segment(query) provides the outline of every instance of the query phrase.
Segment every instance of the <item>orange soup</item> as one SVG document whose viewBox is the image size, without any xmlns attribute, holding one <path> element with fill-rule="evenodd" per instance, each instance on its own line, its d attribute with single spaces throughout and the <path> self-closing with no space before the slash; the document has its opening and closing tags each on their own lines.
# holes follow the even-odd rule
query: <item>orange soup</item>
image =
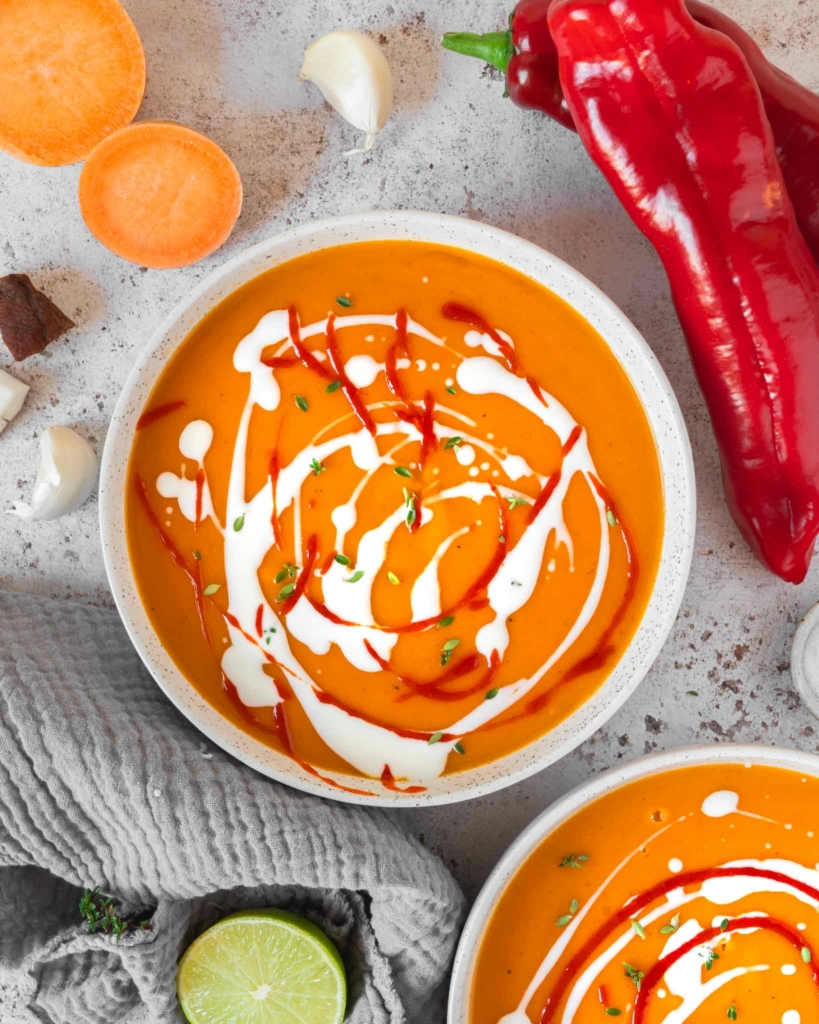
<svg viewBox="0 0 819 1024">
<path fill-rule="evenodd" d="M 601 337 L 565 301 L 517 272 L 458 249 L 412 242 L 371 242 L 326 249 L 275 267 L 237 290 L 193 329 L 164 369 L 138 423 L 130 461 L 126 517 L 133 572 L 145 607 L 161 642 L 192 685 L 222 714 L 263 743 L 282 749 L 309 771 L 381 778 L 385 786 L 418 789 L 438 775 L 490 762 L 529 743 L 577 710 L 609 675 L 641 621 L 659 562 L 663 525 L 662 480 L 649 422 L 628 378 Z"/>
<path fill-rule="evenodd" d="M 728 1020 L 781 1024 L 811 1024 L 819 1019 L 819 837 L 819 779 L 773 767 L 720 764 L 666 772 L 633 782 L 589 804 L 549 835 L 521 866 L 503 892 L 491 918 L 478 954 L 470 1000 L 470 1024 L 594 1024 L 615 1016 L 630 1024 L 708 1024 Z"/>
</svg>

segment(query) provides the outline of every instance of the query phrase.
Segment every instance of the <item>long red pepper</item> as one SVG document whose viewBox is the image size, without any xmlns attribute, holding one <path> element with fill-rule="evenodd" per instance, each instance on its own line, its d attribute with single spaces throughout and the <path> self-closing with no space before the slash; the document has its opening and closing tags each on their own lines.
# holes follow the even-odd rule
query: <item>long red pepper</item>
<svg viewBox="0 0 819 1024">
<path fill-rule="evenodd" d="M 758 557 L 781 578 L 798 583 L 806 574 L 819 528 L 819 272 L 799 231 L 785 187 L 758 88 L 738 47 L 723 35 L 695 23 L 681 0 L 554 0 L 548 21 L 559 55 L 562 87 L 583 143 L 639 228 L 653 243 L 664 264 L 721 451 L 724 486 L 733 517 Z"/>
<path fill-rule="evenodd" d="M 753 39 L 733 20 L 699 0 L 687 0 L 686 6 L 697 21 L 728 36 L 739 46 L 757 81 L 776 142 L 776 151 L 801 230 L 815 259 L 819 262 L 819 97 L 768 61 Z M 484 60 L 505 72 L 508 96 L 520 107 L 537 109 L 571 129 L 576 128 L 559 79 L 557 50 L 548 27 L 548 14 L 554 0 L 521 0 L 514 9 L 508 31 L 482 34 L 466 33 L 446 33 L 442 41 L 446 48 Z"/>
</svg>

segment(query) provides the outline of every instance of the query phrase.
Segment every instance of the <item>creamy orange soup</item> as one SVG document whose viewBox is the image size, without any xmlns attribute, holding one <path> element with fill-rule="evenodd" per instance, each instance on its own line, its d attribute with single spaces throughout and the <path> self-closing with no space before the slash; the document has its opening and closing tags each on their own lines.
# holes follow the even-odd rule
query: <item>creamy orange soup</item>
<svg viewBox="0 0 819 1024">
<path fill-rule="evenodd" d="M 639 624 L 650 594 L 660 554 L 663 517 L 660 471 L 649 424 L 629 380 L 599 335 L 565 302 L 531 280 L 488 260 L 448 247 L 408 242 L 373 242 L 326 249 L 278 266 L 241 287 L 193 329 L 160 376 L 138 425 L 129 466 L 127 529 L 134 575 L 147 612 L 163 645 L 192 685 L 234 724 L 337 783 L 359 774 L 417 790 L 440 774 L 485 764 L 529 743 L 577 710 L 609 675 Z"/>
<path fill-rule="evenodd" d="M 819 946 L 819 780 L 780 768 L 721 764 L 662 773 L 627 785 L 587 806 L 550 834 L 514 875 L 495 908 L 479 951 L 471 994 L 470 1024 L 593 1024 L 614 1016 L 630 1024 L 708 1024 L 728 1020 L 782 1024 L 812 1024 L 819 1019 L 819 998 L 816 954 Z"/>
</svg>

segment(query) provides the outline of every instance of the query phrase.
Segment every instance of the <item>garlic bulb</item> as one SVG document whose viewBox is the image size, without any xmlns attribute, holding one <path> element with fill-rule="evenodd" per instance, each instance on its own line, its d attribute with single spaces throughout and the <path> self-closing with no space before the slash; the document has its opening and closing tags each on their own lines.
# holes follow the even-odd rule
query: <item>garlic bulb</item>
<svg viewBox="0 0 819 1024">
<path fill-rule="evenodd" d="M 0 432 L 2 432 L 11 420 L 20 412 L 30 387 L 4 371 L 0 369 Z"/>
<path fill-rule="evenodd" d="M 389 65 L 381 49 L 371 38 L 357 31 L 343 30 L 324 35 L 306 49 L 300 78 L 313 82 L 321 91 L 325 99 L 343 118 L 366 134 L 363 148 L 350 151 L 354 153 L 369 151 L 377 134 L 384 127 L 392 109 L 393 95 L 392 77 Z"/>
<path fill-rule="evenodd" d="M 94 451 L 85 439 L 68 427 L 49 427 L 43 431 L 40 442 L 40 462 L 30 505 L 19 500 L 9 512 L 26 519 L 41 520 L 52 520 L 74 511 L 87 499 L 93 490 L 97 474 L 97 460 Z"/>
</svg>

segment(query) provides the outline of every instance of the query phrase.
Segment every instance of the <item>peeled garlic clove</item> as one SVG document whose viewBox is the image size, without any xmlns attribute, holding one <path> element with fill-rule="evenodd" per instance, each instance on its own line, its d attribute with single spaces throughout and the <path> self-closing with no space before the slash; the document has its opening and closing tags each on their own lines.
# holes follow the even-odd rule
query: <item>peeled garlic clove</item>
<svg viewBox="0 0 819 1024">
<path fill-rule="evenodd" d="M 88 498 L 94 487 L 97 474 L 97 460 L 94 451 L 85 439 L 68 427 L 50 427 L 43 431 L 40 442 L 40 462 L 30 504 L 17 501 L 9 512 L 26 519 L 41 520 L 52 520 L 74 511 Z"/>
<path fill-rule="evenodd" d="M 20 411 L 30 389 L 26 384 L 4 371 L 0 369 L 0 433 Z"/>
<path fill-rule="evenodd" d="M 376 135 L 385 125 L 392 109 L 393 95 L 392 77 L 389 65 L 381 49 L 371 38 L 357 31 L 343 30 L 325 35 L 307 48 L 300 78 L 313 82 L 320 90 L 327 101 L 343 118 L 366 134 L 363 148 L 351 152 L 366 152 L 371 148 Z"/>
</svg>

